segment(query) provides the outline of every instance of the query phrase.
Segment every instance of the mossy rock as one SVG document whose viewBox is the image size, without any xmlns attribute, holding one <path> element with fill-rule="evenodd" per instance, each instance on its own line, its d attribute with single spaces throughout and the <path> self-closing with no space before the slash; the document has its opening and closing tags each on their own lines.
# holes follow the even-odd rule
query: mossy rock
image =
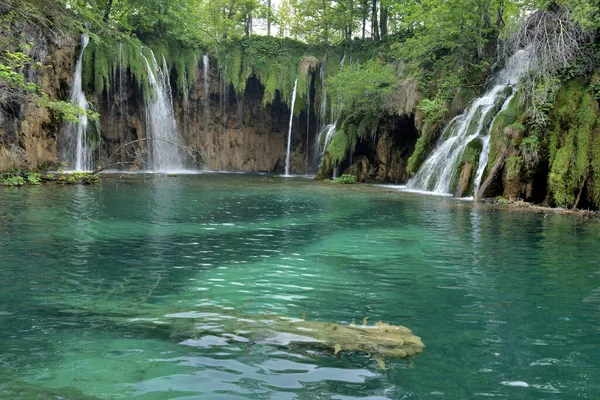
<svg viewBox="0 0 600 400">
<path fill-rule="evenodd" d="M 475 176 L 479 165 L 479 159 L 483 146 L 482 140 L 480 138 L 476 138 L 468 143 L 461 157 L 457 160 L 451 180 L 451 190 L 453 194 L 454 192 L 456 197 L 462 197 L 473 192 Z"/>
<path fill-rule="evenodd" d="M 425 160 L 428 153 L 438 137 L 443 127 L 443 121 L 440 120 L 432 123 L 425 123 L 422 132 L 415 145 L 415 149 L 409 158 L 407 164 L 407 171 L 410 177 L 417 173 L 421 165 Z"/>
<path fill-rule="evenodd" d="M 315 179 L 320 180 L 330 179 L 333 175 L 333 172 L 335 165 L 332 163 L 331 158 L 328 152 L 325 152 L 322 158 L 321 165 L 316 175 Z"/>
<path fill-rule="evenodd" d="M 590 88 L 583 79 L 575 79 L 564 84 L 558 94 L 555 107 L 551 114 L 553 121 L 553 127 L 546 142 L 548 147 L 547 151 L 550 167 L 548 182 L 555 204 L 562 207 L 572 207 L 577 206 L 582 192 L 588 179 L 591 190 L 591 201 L 598 207 L 600 200 L 600 176 L 598 168 L 600 164 L 600 146 L 597 139 L 599 124 L 598 114 L 599 110 L 598 104 Z"/>
</svg>

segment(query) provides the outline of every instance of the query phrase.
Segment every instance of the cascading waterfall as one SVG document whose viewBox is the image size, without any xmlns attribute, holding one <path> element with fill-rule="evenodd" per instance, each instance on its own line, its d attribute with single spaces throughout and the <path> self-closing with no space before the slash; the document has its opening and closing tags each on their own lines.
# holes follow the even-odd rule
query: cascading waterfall
<svg viewBox="0 0 600 400">
<path fill-rule="evenodd" d="M 121 139 L 121 143 L 124 143 L 125 117 L 126 113 L 125 111 L 126 95 L 126 72 L 124 67 L 125 63 L 124 59 L 125 60 L 123 47 L 123 43 L 121 41 L 119 48 L 119 66 L 120 64 L 119 73 L 119 110 L 120 114 L 119 119 L 119 130 Z"/>
<path fill-rule="evenodd" d="M 202 58 L 203 64 L 203 72 L 204 94 L 204 106 L 205 128 L 205 132 L 208 131 L 209 104 L 209 83 L 210 85 L 209 78 L 209 59 L 208 54 L 204 54 Z"/>
<path fill-rule="evenodd" d="M 77 171 L 91 171 L 93 167 L 92 153 L 88 143 L 86 134 L 88 123 L 87 114 L 83 113 L 79 118 L 78 123 L 69 122 L 66 127 L 63 135 L 65 140 L 65 144 L 63 150 L 63 158 L 67 164 L 68 168 Z M 82 34 L 82 48 L 77 61 L 71 89 L 70 100 L 78 106 L 87 111 L 88 103 L 82 88 L 82 84 L 83 54 L 89 42 L 89 37 Z"/>
<path fill-rule="evenodd" d="M 204 115 L 204 128 L 206 147 L 207 157 L 209 161 L 212 157 L 213 147 L 213 140 L 212 131 L 209 135 L 209 122 L 210 116 L 209 91 L 210 87 L 209 74 L 209 69 L 210 67 L 208 54 L 203 54 L 202 58 L 203 68 L 204 103 L 203 105 Z"/>
<path fill-rule="evenodd" d="M 320 164 L 324 155 L 326 149 L 337 132 L 336 127 L 344 104 L 342 98 L 338 95 L 337 102 L 337 114 L 335 107 L 335 102 L 331 100 L 331 108 L 330 123 L 322 127 L 319 131 L 316 142 L 316 150 L 318 154 L 319 165 Z M 320 110 L 321 115 L 320 117 L 321 121 L 324 121 L 327 108 L 326 99 L 324 65 L 325 63 L 325 57 L 321 65 L 320 74 L 323 97 Z M 344 67 L 346 56 L 345 52 L 340 62 L 340 70 Z M 320 145 L 323 133 L 326 134 L 322 148 Z M 334 167 L 334 178 L 337 174 L 337 166 Z"/>
<path fill-rule="evenodd" d="M 322 156 L 322 152 L 320 148 L 320 140 L 322 135 L 326 130 L 328 125 L 326 124 L 327 100 L 325 84 L 325 68 L 326 54 L 322 61 L 320 66 L 319 75 L 321 86 L 321 94 L 322 98 L 320 99 L 318 121 L 319 132 L 313 148 L 314 161 L 315 159 L 318 165 Z"/>
<path fill-rule="evenodd" d="M 488 133 L 482 139 L 482 151 L 481 151 L 478 163 L 478 168 L 475 176 L 474 185 L 473 195 L 477 194 L 481 185 L 482 177 L 488 162 L 489 153 L 491 145 L 491 131 L 492 127 L 497 115 L 501 112 L 505 111 L 508 107 L 511 101 L 517 92 L 513 90 L 513 91 L 510 95 L 505 101 L 500 111 L 494 118 L 494 120 L 490 125 Z"/>
<path fill-rule="evenodd" d="M 142 51 L 142 56 L 146 62 L 151 93 L 146 96 L 146 121 L 147 137 L 149 141 L 150 154 L 149 169 L 154 171 L 165 172 L 180 171 L 184 169 L 184 164 L 181 152 L 181 147 L 173 109 L 168 70 L 164 56 L 162 69 L 158 64 L 152 50 L 147 50 L 151 53 L 152 65 Z"/>
<path fill-rule="evenodd" d="M 290 176 L 290 162 L 291 140 L 292 130 L 293 118 L 295 103 L 297 88 L 298 79 L 296 79 L 294 85 L 290 110 L 290 117 L 288 133 L 287 147 L 285 165 L 285 176 Z"/>
<path fill-rule="evenodd" d="M 453 119 L 443 132 L 434 150 L 422 165 L 414 177 L 409 180 L 407 187 L 413 190 L 426 191 L 438 194 L 446 194 L 450 193 L 453 175 L 456 171 L 456 164 L 464 152 L 468 144 L 474 140 L 482 140 L 482 149 L 479 159 L 479 164 L 474 183 L 474 189 L 478 190 L 487 163 L 490 146 L 490 131 L 494 121 L 499 112 L 507 108 L 510 101 L 514 95 L 513 85 L 517 83 L 519 79 L 529 68 L 529 51 L 521 50 L 509 58 L 504 69 L 493 79 L 493 87 L 481 97 L 474 100 L 463 114 Z"/>
<path fill-rule="evenodd" d="M 322 97 L 319 110 L 319 117 L 321 126 L 323 126 L 325 123 L 327 108 L 327 97 L 325 83 L 325 72 L 326 54 L 321 62 L 319 74 L 321 83 L 321 93 Z"/>
<path fill-rule="evenodd" d="M 306 155 L 306 164 L 305 173 L 308 174 L 310 162 L 310 156 L 311 152 L 309 151 L 310 147 L 309 145 L 310 143 L 309 139 L 310 133 L 310 93 L 311 79 L 307 79 L 306 92 L 306 143 L 305 147 Z"/>
<path fill-rule="evenodd" d="M 334 123 L 330 124 L 327 125 L 322 132 L 326 134 L 323 147 L 322 150 L 322 155 L 324 154 L 325 150 L 329 145 L 337 132 L 336 128 L 337 124 L 337 119 Z"/>
</svg>

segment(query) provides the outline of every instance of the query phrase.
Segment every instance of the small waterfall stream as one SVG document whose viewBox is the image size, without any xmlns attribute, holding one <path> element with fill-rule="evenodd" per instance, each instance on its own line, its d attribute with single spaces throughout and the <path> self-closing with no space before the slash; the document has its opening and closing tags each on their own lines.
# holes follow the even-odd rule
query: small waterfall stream
<svg viewBox="0 0 600 400">
<path fill-rule="evenodd" d="M 326 125 L 319 135 L 319 142 L 323 133 L 325 133 L 325 137 L 323 146 L 321 154 L 321 157 L 324 153 L 326 148 L 328 147 L 336 133 L 337 119 L 334 123 Z"/>
<path fill-rule="evenodd" d="M 207 161 L 211 160 L 213 153 L 213 139 L 212 132 L 209 133 L 210 108 L 209 97 L 210 84 L 209 75 L 209 69 L 210 67 L 208 54 L 203 54 L 202 58 L 203 68 L 203 78 L 204 100 L 203 106 L 204 118 L 203 125 L 204 123 L 205 145 L 207 157 Z"/>
<path fill-rule="evenodd" d="M 119 62 L 120 66 L 119 71 L 119 114 L 120 112 L 119 121 L 119 128 L 121 143 L 124 143 L 125 137 L 125 126 L 126 112 L 127 88 L 126 90 L 127 81 L 126 80 L 127 72 L 124 66 L 125 64 L 125 59 L 123 47 L 123 43 L 121 41 L 119 48 Z"/>
<path fill-rule="evenodd" d="M 409 180 L 407 187 L 412 190 L 426 191 L 438 194 L 446 194 L 450 193 L 452 177 L 455 172 L 457 162 L 464 152 L 470 142 L 477 139 L 482 141 L 482 149 L 479 159 L 479 163 L 474 182 L 475 194 L 479 187 L 488 159 L 490 147 L 490 131 L 494 121 L 499 112 L 506 109 L 514 95 L 513 85 L 517 83 L 519 79 L 529 68 L 529 52 L 522 49 L 509 58 L 504 69 L 499 72 L 492 82 L 493 86 L 479 98 L 475 99 L 463 114 L 453 119 L 444 130 L 436 146 L 430 155 L 423 163 L 417 173 Z"/>
<path fill-rule="evenodd" d="M 91 171 L 93 167 L 92 153 L 88 143 L 86 134 L 88 123 L 87 113 L 80 115 L 78 123 L 69 122 L 66 127 L 63 135 L 65 142 L 63 149 L 63 158 L 67 164 L 67 168 L 76 171 Z M 88 109 L 88 103 L 82 88 L 82 83 L 83 55 L 89 42 L 89 37 L 82 34 L 82 47 L 77 62 L 73 79 L 70 96 L 70 100 L 75 104 L 86 110 Z"/>
<path fill-rule="evenodd" d="M 292 128 L 294 111 L 296 96 L 298 79 L 296 79 L 294 85 L 291 104 L 290 109 L 290 116 L 288 133 L 287 146 L 285 165 L 285 176 L 290 176 L 290 158 L 291 144 Z"/>
<path fill-rule="evenodd" d="M 152 93 L 146 96 L 146 124 L 148 144 L 150 151 L 149 170 L 164 172 L 180 171 L 184 169 L 184 165 L 178 131 L 174 115 L 167 65 L 164 56 L 162 69 L 159 65 L 152 51 L 148 49 L 151 55 L 152 65 L 142 51 L 142 56 L 146 61 L 149 83 Z"/>
</svg>

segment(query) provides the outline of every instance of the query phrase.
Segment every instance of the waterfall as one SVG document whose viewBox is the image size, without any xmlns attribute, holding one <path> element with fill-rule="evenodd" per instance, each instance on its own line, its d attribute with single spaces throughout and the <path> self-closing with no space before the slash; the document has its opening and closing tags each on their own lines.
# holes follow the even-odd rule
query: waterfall
<svg viewBox="0 0 600 400">
<path fill-rule="evenodd" d="M 164 56 L 162 69 L 158 64 L 153 52 L 150 50 L 152 65 L 142 51 L 142 56 L 146 62 L 148 73 L 149 85 L 151 92 L 146 97 L 146 125 L 148 144 L 150 151 L 149 169 L 161 172 L 180 171 L 184 169 L 184 164 L 181 152 L 181 147 L 173 109 L 168 70 Z"/>
<path fill-rule="evenodd" d="M 209 85 L 209 59 L 208 54 L 204 54 L 202 58 L 203 62 L 203 71 L 204 93 L 204 101 L 205 111 L 208 110 Z"/>
<path fill-rule="evenodd" d="M 336 129 L 337 121 L 337 119 L 335 122 L 326 126 L 319 135 L 319 142 L 321 137 L 322 133 L 326 134 L 323 147 L 321 153 L 321 155 L 323 155 L 326 149 L 335 135 L 337 131 Z"/>
<path fill-rule="evenodd" d="M 126 115 L 125 109 L 126 95 L 126 80 L 125 65 L 125 60 L 124 55 L 123 44 L 121 41 L 119 49 L 119 89 L 119 111 L 120 115 L 119 120 L 119 130 L 120 134 L 121 144 L 125 143 L 124 140 L 125 121 Z"/>
<path fill-rule="evenodd" d="M 311 164 L 310 155 L 311 154 L 309 145 L 310 143 L 309 139 L 310 131 L 310 114 L 311 110 L 310 99 L 310 93 L 311 79 L 307 79 L 306 92 L 306 138 L 305 150 L 306 154 L 306 164 L 305 173 L 308 174 L 310 165 Z"/>
<path fill-rule="evenodd" d="M 90 171 L 93 167 L 93 163 L 91 151 L 88 142 L 86 133 L 88 122 L 87 114 L 80 115 L 78 123 L 70 122 L 68 123 L 63 134 L 65 141 L 63 149 L 63 156 L 68 168 L 77 171 Z M 82 47 L 77 62 L 73 79 L 70 96 L 70 100 L 78 106 L 87 111 L 88 105 L 82 86 L 82 62 L 84 52 L 89 42 L 89 37 L 82 34 Z"/>
<path fill-rule="evenodd" d="M 205 139 L 206 143 L 207 161 L 209 161 L 212 157 L 213 145 L 213 141 L 212 132 L 209 134 L 210 101 L 209 96 L 210 83 L 209 78 L 209 69 L 210 67 L 208 54 L 203 54 L 202 58 L 203 68 L 204 103 L 203 105 L 204 109 L 204 132 L 206 136 Z"/>
<path fill-rule="evenodd" d="M 326 125 L 325 124 L 327 108 L 327 99 L 325 83 L 325 72 L 326 54 L 321 63 L 320 68 L 319 74 L 321 83 L 321 93 L 322 97 L 319 109 L 319 120 L 320 126 Z"/>
<path fill-rule="evenodd" d="M 296 78 L 294 85 L 290 110 L 290 117 L 288 133 L 287 147 L 285 165 L 285 176 L 290 176 L 290 159 L 291 143 L 292 127 L 294 110 L 298 80 Z"/>
<path fill-rule="evenodd" d="M 427 191 L 439 194 L 446 194 L 450 193 L 453 174 L 455 174 L 456 164 L 471 141 L 480 140 L 482 144 L 478 169 L 475 176 L 474 187 L 478 189 L 487 163 L 490 146 L 490 131 L 494 121 L 499 112 L 506 109 L 514 94 L 513 86 L 529 68 L 529 52 L 525 50 L 520 50 L 511 57 L 502 71 L 493 79 L 491 89 L 487 90 L 482 96 L 474 100 L 463 114 L 453 119 L 448 125 L 443 132 L 430 156 L 426 159 L 414 177 L 409 180 L 407 187 L 412 190 Z"/>
<path fill-rule="evenodd" d="M 209 83 L 210 85 L 209 78 L 209 59 L 208 54 L 204 54 L 202 58 L 203 64 L 203 71 L 204 93 L 204 105 L 205 127 L 205 132 L 208 130 L 207 125 L 208 125 L 209 107 Z"/>
</svg>

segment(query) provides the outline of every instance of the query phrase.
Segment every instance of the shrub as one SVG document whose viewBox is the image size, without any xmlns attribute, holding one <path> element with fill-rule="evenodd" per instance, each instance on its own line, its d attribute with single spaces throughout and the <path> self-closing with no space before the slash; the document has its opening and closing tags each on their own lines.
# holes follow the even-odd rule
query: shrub
<svg viewBox="0 0 600 400">
<path fill-rule="evenodd" d="M 356 176 L 348 174 L 343 174 L 343 175 L 337 178 L 333 179 L 333 182 L 337 183 L 346 184 L 352 184 L 356 183 Z"/>
<path fill-rule="evenodd" d="M 26 182 L 24 178 L 20 176 L 11 176 L 5 179 L 4 178 L 3 184 L 6 186 L 21 186 L 25 184 Z"/>
</svg>

